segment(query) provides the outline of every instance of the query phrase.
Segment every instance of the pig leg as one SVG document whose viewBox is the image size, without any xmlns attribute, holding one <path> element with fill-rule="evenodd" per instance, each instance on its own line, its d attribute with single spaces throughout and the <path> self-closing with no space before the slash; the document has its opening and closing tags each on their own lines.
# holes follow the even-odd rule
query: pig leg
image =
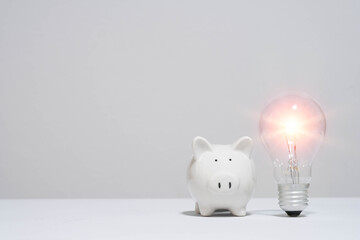
<svg viewBox="0 0 360 240">
<path fill-rule="evenodd" d="M 199 206 L 197 202 L 196 201 L 195 208 L 195 212 L 196 214 L 200 214 Z"/>
<path fill-rule="evenodd" d="M 215 210 L 215 209 L 212 208 L 207 206 L 199 205 L 198 204 L 200 213 L 203 216 L 208 216 L 212 215 Z"/>
<path fill-rule="evenodd" d="M 246 214 L 246 208 L 244 207 L 242 208 L 230 209 L 230 211 L 233 215 L 238 216 L 245 216 Z"/>
</svg>

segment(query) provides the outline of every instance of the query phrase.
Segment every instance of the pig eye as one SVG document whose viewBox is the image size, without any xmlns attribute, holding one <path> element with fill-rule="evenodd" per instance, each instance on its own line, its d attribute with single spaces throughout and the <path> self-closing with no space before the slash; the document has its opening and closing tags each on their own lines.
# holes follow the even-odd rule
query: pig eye
<svg viewBox="0 0 360 240">
<path fill-rule="evenodd" d="M 230 161 L 232 161 L 231 157 L 229 160 Z"/>
<path fill-rule="evenodd" d="M 219 160 L 215 159 L 215 163 L 216 162 Z"/>
</svg>

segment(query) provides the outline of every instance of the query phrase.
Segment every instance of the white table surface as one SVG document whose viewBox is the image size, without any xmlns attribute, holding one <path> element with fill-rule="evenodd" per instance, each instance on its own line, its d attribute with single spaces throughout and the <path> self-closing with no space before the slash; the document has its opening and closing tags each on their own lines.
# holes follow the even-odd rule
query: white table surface
<svg viewBox="0 0 360 240">
<path fill-rule="evenodd" d="M 0 200 L 0 240 L 33 240 L 82 239 L 86 240 L 99 239 L 103 240 L 112 239 L 289 239 L 338 239 L 360 239 L 360 198 L 311 198 L 309 207 L 304 211 L 300 217 L 294 218 L 287 217 L 277 205 L 277 199 L 260 199 L 251 199 L 248 208 L 248 215 L 244 217 L 234 217 L 225 213 L 218 213 L 212 217 L 202 217 L 194 213 L 194 201 L 190 199 L 78 199 L 65 200 L 61 199 L 31 200 Z"/>
</svg>

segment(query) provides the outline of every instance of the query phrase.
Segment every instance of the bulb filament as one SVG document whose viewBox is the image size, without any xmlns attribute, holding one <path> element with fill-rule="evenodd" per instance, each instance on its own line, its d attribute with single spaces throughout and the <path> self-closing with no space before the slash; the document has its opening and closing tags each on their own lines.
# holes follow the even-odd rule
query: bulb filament
<svg viewBox="0 0 360 240">
<path fill-rule="evenodd" d="M 289 156 L 289 160 L 288 162 L 289 166 L 288 168 L 292 181 L 293 184 L 298 184 L 299 182 L 299 174 L 298 163 L 296 155 L 296 151 L 295 136 L 291 134 L 286 134 L 286 140 L 288 148 Z"/>
</svg>

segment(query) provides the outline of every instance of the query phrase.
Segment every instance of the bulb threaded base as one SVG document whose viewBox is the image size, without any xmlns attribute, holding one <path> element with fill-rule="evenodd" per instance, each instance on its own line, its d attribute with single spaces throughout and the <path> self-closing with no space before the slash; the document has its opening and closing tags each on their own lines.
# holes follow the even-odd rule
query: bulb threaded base
<svg viewBox="0 0 360 240">
<path fill-rule="evenodd" d="M 310 184 L 280 184 L 278 185 L 279 197 L 279 204 L 280 208 L 284 210 L 290 217 L 294 217 L 300 215 L 300 214 L 308 205 L 308 189 Z"/>
</svg>

